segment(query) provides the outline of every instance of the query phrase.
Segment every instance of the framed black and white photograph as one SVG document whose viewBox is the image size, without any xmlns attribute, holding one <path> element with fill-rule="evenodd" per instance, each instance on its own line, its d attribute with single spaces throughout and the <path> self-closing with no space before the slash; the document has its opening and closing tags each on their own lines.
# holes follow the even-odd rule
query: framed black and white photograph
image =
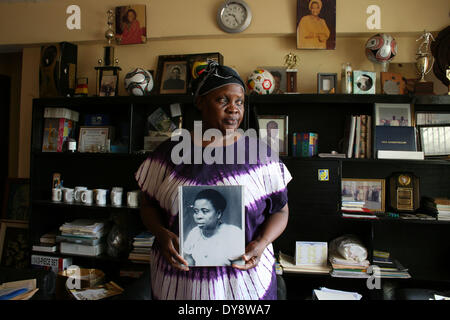
<svg viewBox="0 0 450 320">
<path fill-rule="evenodd" d="M 320 94 L 332 94 L 336 93 L 337 79 L 337 74 L 335 73 L 318 73 L 317 76 L 317 92 Z"/>
<path fill-rule="evenodd" d="M 450 155 L 450 124 L 445 125 L 418 125 L 419 134 L 419 138 L 421 150 L 424 152 L 424 156 L 433 157 L 446 157 Z"/>
<path fill-rule="evenodd" d="M 412 118 L 411 104 L 399 104 L 379 103 L 375 103 L 375 126 L 413 126 Z"/>
<path fill-rule="evenodd" d="M 375 94 L 376 90 L 376 72 L 358 70 L 354 70 L 353 73 L 353 93 L 356 94 Z"/>
<path fill-rule="evenodd" d="M 287 71 L 286 73 L 287 68 L 282 66 L 262 66 L 257 68 L 266 70 L 270 72 L 274 78 L 275 82 L 275 87 L 273 93 L 274 94 L 282 94 L 286 92 L 287 92 Z"/>
<path fill-rule="evenodd" d="M 384 179 L 364 179 L 342 178 L 342 202 L 363 202 L 363 208 L 365 208 L 372 212 L 377 213 L 375 212 L 381 213 L 385 211 L 385 195 L 386 191 Z"/>
<path fill-rule="evenodd" d="M 245 252 L 245 230 L 244 186 L 179 186 L 179 223 L 180 255 L 187 261 L 189 266 L 229 266 L 233 264 L 244 265 L 242 257 Z"/>
<path fill-rule="evenodd" d="M 187 92 L 188 84 L 191 78 L 189 72 L 187 57 L 186 55 L 176 55 L 174 56 L 159 56 L 156 80 L 156 83 L 159 89 L 159 94 L 186 94 Z"/>
<path fill-rule="evenodd" d="M 28 221 L 30 212 L 30 183 L 29 179 L 25 178 L 7 178 L 5 185 L 5 191 L 3 205 L 3 213 L 1 216 L 3 220 L 14 221 Z"/>
<path fill-rule="evenodd" d="M 288 152 L 288 115 L 258 115 L 257 118 L 259 130 L 259 138 L 265 142 L 272 150 L 278 150 L 280 156 L 285 156 Z"/>
<path fill-rule="evenodd" d="M 18 269 L 24 269 L 30 266 L 30 247 L 29 236 L 28 223 L 8 222 L 2 221 L 0 228 L 0 265 L 3 266 Z"/>
</svg>

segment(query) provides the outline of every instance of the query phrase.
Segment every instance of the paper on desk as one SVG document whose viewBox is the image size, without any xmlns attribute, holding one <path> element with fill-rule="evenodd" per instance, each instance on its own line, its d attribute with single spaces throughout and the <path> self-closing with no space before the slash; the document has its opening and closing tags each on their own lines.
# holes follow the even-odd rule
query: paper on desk
<svg viewBox="0 0 450 320">
<path fill-rule="evenodd" d="M 331 269 L 329 265 L 321 266 L 299 266 L 295 265 L 295 263 L 294 258 L 281 252 L 279 254 L 279 261 L 281 266 L 285 272 L 289 272 L 310 273 L 329 273 Z"/>
<path fill-rule="evenodd" d="M 323 287 L 319 289 L 321 290 L 314 289 L 314 293 L 318 300 L 360 300 L 363 296 L 356 292 L 350 292 L 331 289 L 330 289 Z"/>
</svg>

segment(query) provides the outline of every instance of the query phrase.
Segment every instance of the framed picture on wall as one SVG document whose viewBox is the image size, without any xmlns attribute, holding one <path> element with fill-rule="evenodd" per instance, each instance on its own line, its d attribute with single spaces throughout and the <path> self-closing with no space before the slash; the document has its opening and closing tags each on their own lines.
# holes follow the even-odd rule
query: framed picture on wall
<svg viewBox="0 0 450 320">
<path fill-rule="evenodd" d="M 334 50 L 336 46 L 336 0 L 297 0 L 297 49 L 323 49 Z"/>
<path fill-rule="evenodd" d="M 115 8 L 115 36 L 117 43 L 122 45 L 131 44 L 140 44 L 145 43 L 147 39 L 146 24 L 146 5 L 137 4 L 137 5 L 120 6 Z"/>
<path fill-rule="evenodd" d="M 278 151 L 280 156 L 284 156 L 288 154 L 288 115 L 258 115 L 257 117 L 259 132 L 259 138 L 263 141 L 274 151 L 278 146 Z"/>
</svg>

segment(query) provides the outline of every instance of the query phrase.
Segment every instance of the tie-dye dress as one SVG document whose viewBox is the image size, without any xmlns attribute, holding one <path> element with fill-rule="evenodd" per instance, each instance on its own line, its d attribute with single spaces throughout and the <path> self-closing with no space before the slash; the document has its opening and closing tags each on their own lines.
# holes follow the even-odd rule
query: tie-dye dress
<svg viewBox="0 0 450 320">
<path fill-rule="evenodd" d="M 178 212 L 178 187 L 184 185 L 245 185 L 244 193 L 245 213 L 245 231 L 246 245 L 255 238 L 261 225 L 270 214 L 277 212 L 287 204 L 287 185 L 292 176 L 281 161 L 258 155 L 256 162 L 254 157 L 249 157 L 249 145 L 255 142 L 254 138 L 245 137 L 245 158 L 245 162 L 238 162 L 238 143 L 227 146 L 222 149 L 224 159 L 230 148 L 234 148 L 234 164 L 222 164 L 174 164 L 171 157 L 172 149 L 178 142 L 168 140 L 160 145 L 141 165 L 135 175 L 139 186 L 151 202 L 163 209 L 166 227 L 176 234 L 179 234 Z M 156 241 L 152 251 L 150 266 L 153 299 L 213 300 L 241 300 L 268 299 L 272 300 L 277 298 L 277 289 L 274 251 L 271 243 L 263 252 L 259 264 L 254 268 L 243 271 L 230 267 L 190 267 L 190 271 L 183 271 L 172 268 L 158 250 Z"/>
</svg>

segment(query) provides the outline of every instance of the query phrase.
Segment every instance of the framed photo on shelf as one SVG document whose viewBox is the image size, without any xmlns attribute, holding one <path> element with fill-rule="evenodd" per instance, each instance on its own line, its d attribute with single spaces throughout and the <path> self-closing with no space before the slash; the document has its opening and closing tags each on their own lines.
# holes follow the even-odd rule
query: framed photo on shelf
<svg viewBox="0 0 450 320">
<path fill-rule="evenodd" d="M 122 45 L 131 44 L 140 44 L 145 43 L 147 39 L 146 26 L 146 5 L 136 4 L 137 5 L 120 6 L 115 8 L 115 36 L 117 43 Z"/>
<path fill-rule="evenodd" d="M 91 126 L 81 126 L 79 131 L 78 152 L 107 152 L 109 147 L 108 143 L 112 133 L 112 127 L 106 126 L 99 126 L 95 127 Z"/>
<path fill-rule="evenodd" d="M 278 151 L 280 156 L 286 156 L 288 153 L 288 115 L 258 115 L 257 117 L 259 132 L 259 138 L 266 143 L 272 149 L 276 149 L 278 145 Z"/>
<path fill-rule="evenodd" d="M 258 67 L 258 68 L 266 70 L 270 72 L 274 78 L 275 82 L 275 87 L 273 93 L 274 94 L 282 94 L 286 92 L 287 92 L 287 68 L 282 66 L 260 66 L 262 67 Z"/>
<path fill-rule="evenodd" d="M 412 112 L 410 104 L 399 104 L 379 103 L 375 103 L 375 126 L 413 126 L 413 119 Z"/>
<path fill-rule="evenodd" d="M 4 196 L 2 220 L 11 221 L 9 222 L 18 221 L 28 221 L 29 217 L 30 209 L 30 180 L 25 178 L 8 178 L 6 179 Z"/>
<path fill-rule="evenodd" d="M 158 62 L 157 75 L 157 80 L 156 78 L 158 89 L 159 94 L 187 94 L 188 85 L 190 78 L 188 67 L 187 55 L 179 55 L 177 56 L 159 56 Z"/>
<path fill-rule="evenodd" d="M 243 194 L 244 186 L 236 185 L 228 186 L 179 186 L 179 199 L 180 253 L 191 266 L 228 266 L 234 263 L 243 266 L 242 256 L 245 252 L 245 211 Z"/>
<path fill-rule="evenodd" d="M 213 60 L 217 62 L 221 65 L 223 65 L 224 61 L 224 59 L 222 55 L 218 52 L 214 52 L 210 53 L 205 53 L 191 54 L 187 55 L 188 67 L 189 80 L 188 91 L 193 93 L 193 81 L 195 80 L 196 74 L 196 70 L 194 69 L 201 68 L 203 63 L 206 63 L 209 59 Z"/>
<path fill-rule="evenodd" d="M 384 94 L 401 95 L 405 93 L 405 86 L 406 86 L 405 82 L 402 77 L 402 75 L 398 73 L 386 72 L 380 72 L 381 89 L 381 93 Z"/>
<path fill-rule="evenodd" d="M 337 74 L 335 73 L 318 73 L 317 76 L 317 92 L 320 94 L 332 94 L 336 93 L 337 79 Z"/>
<path fill-rule="evenodd" d="M 18 269 L 24 269 L 29 267 L 30 261 L 30 247 L 28 227 L 28 223 L 23 223 L 3 221 L 0 227 L 0 265 L 6 267 Z"/>
<path fill-rule="evenodd" d="M 364 202 L 363 207 L 375 213 L 380 213 L 385 212 L 385 193 L 386 195 L 385 180 L 383 179 L 364 179 L 342 178 L 342 202 L 344 203 L 347 201 L 360 201 Z"/>
<path fill-rule="evenodd" d="M 356 94 L 375 94 L 376 80 L 376 72 L 358 70 L 354 70 L 353 73 L 353 93 Z"/>
<path fill-rule="evenodd" d="M 424 153 L 424 156 L 438 156 L 445 157 L 450 156 L 450 124 L 444 124 L 440 125 L 418 125 L 419 135 L 419 142 L 421 149 Z"/>
</svg>

